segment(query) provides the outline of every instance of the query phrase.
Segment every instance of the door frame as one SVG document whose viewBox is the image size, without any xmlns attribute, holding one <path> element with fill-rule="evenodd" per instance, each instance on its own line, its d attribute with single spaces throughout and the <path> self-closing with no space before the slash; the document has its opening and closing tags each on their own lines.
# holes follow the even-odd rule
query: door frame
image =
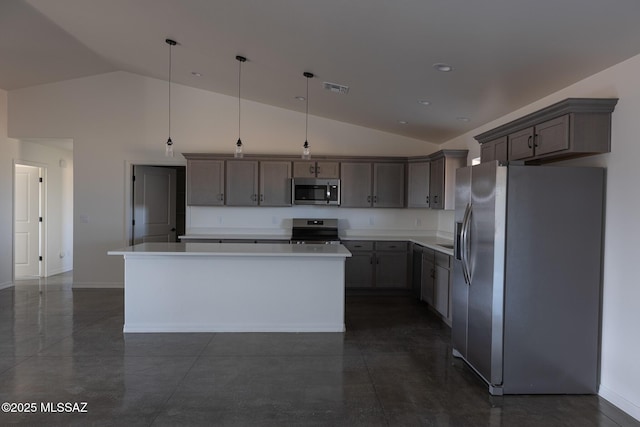
<svg viewBox="0 0 640 427">
<path fill-rule="evenodd" d="M 47 170 L 47 165 L 42 163 L 18 159 L 14 159 L 12 169 L 12 211 L 11 213 L 12 223 L 12 281 L 15 285 L 16 276 L 15 271 L 15 212 L 16 194 L 15 190 L 16 178 L 16 166 L 19 165 L 38 168 L 43 182 L 41 183 L 39 195 L 39 211 L 40 215 L 43 219 L 39 227 L 39 256 L 42 257 L 42 261 L 39 261 L 38 276 L 40 278 L 44 277 L 47 270 L 47 265 L 48 257 L 46 252 L 47 244 L 47 234 L 48 208 L 47 191 L 48 187 Z"/>
<path fill-rule="evenodd" d="M 145 159 L 135 160 L 125 160 L 124 165 L 124 174 L 125 178 L 124 183 L 124 207 L 123 218 L 124 220 L 123 241 L 127 245 L 131 245 L 133 240 L 133 229 L 132 225 L 133 217 L 133 183 L 132 179 L 134 166 L 178 167 L 181 166 L 186 168 L 186 159 L 176 159 L 156 160 L 149 160 Z M 185 192 L 185 207 L 186 205 L 186 190 Z M 187 220 L 185 217 L 185 228 Z"/>
</svg>

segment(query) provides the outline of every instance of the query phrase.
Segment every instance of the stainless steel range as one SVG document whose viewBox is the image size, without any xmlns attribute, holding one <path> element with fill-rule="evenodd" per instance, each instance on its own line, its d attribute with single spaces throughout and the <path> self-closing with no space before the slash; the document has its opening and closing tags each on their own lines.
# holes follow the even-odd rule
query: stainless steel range
<svg viewBox="0 0 640 427">
<path fill-rule="evenodd" d="M 301 218 L 293 218 L 291 244 L 339 244 L 340 240 L 338 233 L 338 219 L 323 219 Z"/>
</svg>

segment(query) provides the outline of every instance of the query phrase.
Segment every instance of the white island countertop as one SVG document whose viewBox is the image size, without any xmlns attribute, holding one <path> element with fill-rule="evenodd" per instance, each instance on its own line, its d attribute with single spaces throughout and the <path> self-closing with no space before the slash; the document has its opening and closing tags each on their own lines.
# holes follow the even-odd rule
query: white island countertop
<svg viewBox="0 0 640 427">
<path fill-rule="evenodd" d="M 243 256 L 276 257 L 350 257 L 351 253 L 342 245 L 324 245 L 277 243 L 257 243 L 253 244 L 241 243 L 169 243 L 154 242 L 139 244 L 120 249 L 109 251 L 108 255 L 139 256 L 151 255 L 156 256 L 228 256 L 232 257 Z"/>
</svg>

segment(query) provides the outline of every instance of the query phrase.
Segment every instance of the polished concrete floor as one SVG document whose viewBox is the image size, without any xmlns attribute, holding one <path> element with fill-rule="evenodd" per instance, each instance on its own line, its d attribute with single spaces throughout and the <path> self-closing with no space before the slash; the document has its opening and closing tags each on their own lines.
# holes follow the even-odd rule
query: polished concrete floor
<svg viewBox="0 0 640 427">
<path fill-rule="evenodd" d="M 346 305 L 346 334 L 229 334 L 123 334 L 123 290 L 71 290 L 72 275 L 65 274 L 48 279 L 16 282 L 15 288 L 0 290 L 0 402 L 35 405 L 35 413 L 0 413 L 0 425 L 22 425 L 213 426 L 592 426 L 639 426 L 637 422 L 597 396 L 515 396 L 491 397 L 479 379 L 458 360 L 451 358 L 450 331 L 423 304 L 406 297 L 349 297 Z M 70 402 L 69 409 L 87 411 L 43 413 L 43 409 L 57 409 L 57 402 Z"/>
</svg>

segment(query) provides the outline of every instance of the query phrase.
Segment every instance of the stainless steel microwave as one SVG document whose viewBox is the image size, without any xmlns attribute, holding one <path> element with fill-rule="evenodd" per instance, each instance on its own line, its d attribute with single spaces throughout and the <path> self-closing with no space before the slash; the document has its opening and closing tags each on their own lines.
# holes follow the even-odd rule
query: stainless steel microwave
<svg viewBox="0 0 640 427">
<path fill-rule="evenodd" d="M 340 205 L 340 179 L 299 178 L 292 179 L 292 196 L 293 204 L 298 205 Z"/>
</svg>

